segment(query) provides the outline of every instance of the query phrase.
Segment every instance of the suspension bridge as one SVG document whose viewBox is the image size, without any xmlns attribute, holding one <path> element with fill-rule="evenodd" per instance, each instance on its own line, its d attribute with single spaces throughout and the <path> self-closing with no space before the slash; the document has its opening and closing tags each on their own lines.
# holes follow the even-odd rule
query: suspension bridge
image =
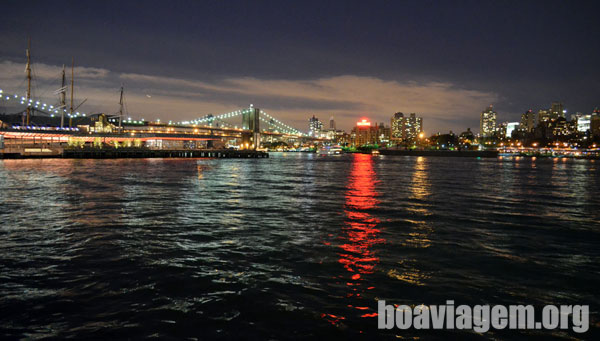
<svg viewBox="0 0 600 341">
<path fill-rule="evenodd" d="M 254 106 L 216 115 L 209 114 L 192 120 L 163 122 L 140 119 L 124 118 L 116 114 L 90 114 L 79 111 L 70 113 L 65 109 L 34 99 L 30 99 L 14 94 L 8 94 L 0 90 L 0 107 L 15 107 L 15 114 L 2 116 L 5 120 L 0 122 L 1 149 L 16 148 L 23 156 L 27 149 L 30 154 L 63 153 L 65 148 L 140 147 L 155 150 L 166 150 L 231 149 L 258 150 L 265 145 L 277 142 L 281 142 L 292 145 L 302 145 L 320 143 L 321 139 L 312 137 L 285 123 L 274 116 Z M 28 107 L 31 117 L 29 125 L 25 125 L 20 116 Z M 61 125 L 65 117 L 76 124 Z"/>
</svg>

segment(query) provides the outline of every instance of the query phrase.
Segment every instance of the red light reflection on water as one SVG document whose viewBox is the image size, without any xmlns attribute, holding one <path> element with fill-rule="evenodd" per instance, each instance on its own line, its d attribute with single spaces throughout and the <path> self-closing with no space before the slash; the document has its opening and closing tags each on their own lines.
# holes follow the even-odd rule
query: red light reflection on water
<svg viewBox="0 0 600 341">
<path fill-rule="evenodd" d="M 347 222 L 341 238 L 344 242 L 340 247 L 343 251 L 339 255 L 339 261 L 348 272 L 348 277 L 344 277 L 347 286 L 350 290 L 347 297 L 361 298 L 362 291 L 375 289 L 370 282 L 367 288 L 361 287 L 368 275 L 373 273 L 376 265 L 379 261 L 379 257 L 373 252 L 372 247 L 377 244 L 385 243 L 384 239 L 378 237 L 380 230 L 376 227 L 381 222 L 378 218 L 371 215 L 367 210 L 374 208 L 379 204 L 378 193 L 375 188 L 377 183 L 376 174 L 373 165 L 373 156 L 364 154 L 354 154 L 350 176 L 346 194 L 345 211 Z M 361 311 L 361 317 L 372 317 L 377 315 L 364 311 L 371 308 L 362 306 L 353 307 Z"/>
<path fill-rule="evenodd" d="M 382 243 L 383 239 L 377 238 L 379 231 L 376 227 L 380 220 L 364 211 L 375 207 L 380 202 L 377 198 L 378 194 L 375 189 L 376 182 L 372 156 L 364 154 L 355 154 L 346 194 L 345 213 L 348 220 L 343 238 L 347 242 L 340 246 L 346 252 L 340 254 L 339 262 L 351 273 L 350 278 L 355 281 L 360 281 L 362 275 L 373 273 L 374 267 L 379 260 L 370 249 L 375 244 Z M 356 285 L 361 283 L 352 283 Z"/>
</svg>

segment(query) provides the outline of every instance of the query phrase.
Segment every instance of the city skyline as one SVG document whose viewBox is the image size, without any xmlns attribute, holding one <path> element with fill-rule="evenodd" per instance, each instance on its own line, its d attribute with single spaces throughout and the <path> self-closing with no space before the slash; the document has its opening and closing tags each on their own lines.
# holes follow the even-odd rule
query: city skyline
<svg viewBox="0 0 600 341">
<path fill-rule="evenodd" d="M 25 6 L 9 0 L 4 9 L 8 19 L 2 23 L 4 52 L 0 58 L 0 83 L 4 89 L 19 91 L 23 79 L 24 51 L 28 35 L 32 37 L 32 49 L 40 93 L 50 93 L 57 87 L 59 68 L 75 56 L 76 74 L 76 98 L 89 98 L 82 111 L 116 111 L 118 87 L 124 82 L 130 114 L 150 119 L 186 120 L 210 113 L 217 114 L 253 103 L 300 128 L 304 127 L 307 116 L 314 114 L 325 119 L 335 115 L 339 128 L 349 131 L 357 118 L 368 116 L 373 121 L 387 121 L 393 112 L 416 112 L 424 118 L 426 132 L 462 131 L 468 127 L 477 130 L 480 111 L 491 103 L 504 121 L 519 121 L 523 111 L 545 109 L 550 101 L 562 101 L 569 112 L 590 113 L 598 104 L 598 71 L 592 59 L 597 53 L 595 22 L 592 16 L 594 4 L 569 5 L 557 2 L 518 4 L 479 3 L 475 6 L 440 4 L 388 4 L 373 7 L 361 14 L 361 4 L 331 5 L 304 4 L 291 13 L 288 8 L 267 5 L 179 4 L 176 9 L 160 20 L 155 16 L 162 3 L 147 3 L 150 10 L 131 4 L 120 4 L 123 10 L 113 14 L 109 5 L 67 3 L 63 6 L 44 4 L 26 10 L 34 20 L 22 30 L 11 30 Z M 45 16 L 59 16 L 56 7 L 74 20 L 66 24 L 40 19 Z M 519 21 L 528 22 L 530 29 L 523 35 L 518 35 L 512 25 Z M 265 19 L 250 25 L 241 24 L 240 18 L 255 16 Z M 480 33 L 465 31 L 467 24 L 484 28 Z M 450 14 L 458 13 L 469 18 L 464 24 Z M 63 49 L 61 41 L 78 41 Z M 487 21 L 495 25 L 491 30 L 481 26 Z M 474 11 L 485 14 L 480 18 L 471 15 Z M 138 48 L 134 50 L 127 45 L 135 42 Z M 323 24 L 324 15 L 331 21 Z"/>
<path fill-rule="evenodd" d="M 360 0 L 325 1 L 153 0 L 139 1 L 3 0 L 0 24 L 0 246 L 0 308 L 0 339 L 191 339 L 195 340 L 512 339 L 599 339 L 600 275 L 600 133 L 599 2 L 556 0 Z"/>
</svg>

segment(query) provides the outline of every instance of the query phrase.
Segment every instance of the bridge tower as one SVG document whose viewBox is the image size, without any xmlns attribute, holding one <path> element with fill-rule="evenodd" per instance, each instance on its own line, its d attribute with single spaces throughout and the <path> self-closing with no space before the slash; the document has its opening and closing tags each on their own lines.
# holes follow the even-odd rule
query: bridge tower
<svg viewBox="0 0 600 341">
<path fill-rule="evenodd" d="M 242 128 L 248 131 L 242 132 L 242 142 L 243 148 L 255 150 L 260 147 L 260 142 L 261 138 L 260 133 L 260 109 L 250 105 L 249 108 L 242 111 Z"/>
</svg>

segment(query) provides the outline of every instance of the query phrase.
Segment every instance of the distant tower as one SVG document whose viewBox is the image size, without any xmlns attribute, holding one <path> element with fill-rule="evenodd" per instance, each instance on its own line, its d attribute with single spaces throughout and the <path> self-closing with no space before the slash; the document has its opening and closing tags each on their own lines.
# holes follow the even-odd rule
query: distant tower
<svg viewBox="0 0 600 341">
<path fill-rule="evenodd" d="M 309 135 L 314 136 L 315 136 L 320 132 L 321 132 L 323 126 L 322 122 L 320 122 L 318 118 L 313 115 L 312 118 L 309 119 Z"/>
<path fill-rule="evenodd" d="M 251 104 L 249 108 L 242 111 L 242 125 L 244 130 L 245 129 L 249 131 L 242 133 L 242 143 L 246 149 L 251 149 L 255 150 L 260 147 L 261 142 L 260 125 L 260 114 L 261 110 L 258 108 L 256 108 Z"/>
<path fill-rule="evenodd" d="M 330 119 L 329 129 L 332 130 L 336 130 L 336 126 L 335 121 L 333 116 L 331 116 Z"/>
<path fill-rule="evenodd" d="M 31 47 L 31 40 L 29 37 L 28 42 L 28 47 L 26 51 L 27 60 L 26 69 L 28 84 L 26 96 L 26 100 L 29 101 L 31 98 L 31 83 L 32 79 L 31 64 L 31 55 L 30 51 Z M 23 125 L 27 125 L 28 126 L 30 124 L 31 112 L 30 104 L 28 103 L 26 110 L 26 120 L 23 121 Z"/>
<path fill-rule="evenodd" d="M 484 137 L 488 137 L 493 136 L 496 130 L 496 125 L 497 113 L 493 109 L 493 105 L 490 105 L 486 110 L 482 111 L 480 119 L 480 134 Z"/>
</svg>

